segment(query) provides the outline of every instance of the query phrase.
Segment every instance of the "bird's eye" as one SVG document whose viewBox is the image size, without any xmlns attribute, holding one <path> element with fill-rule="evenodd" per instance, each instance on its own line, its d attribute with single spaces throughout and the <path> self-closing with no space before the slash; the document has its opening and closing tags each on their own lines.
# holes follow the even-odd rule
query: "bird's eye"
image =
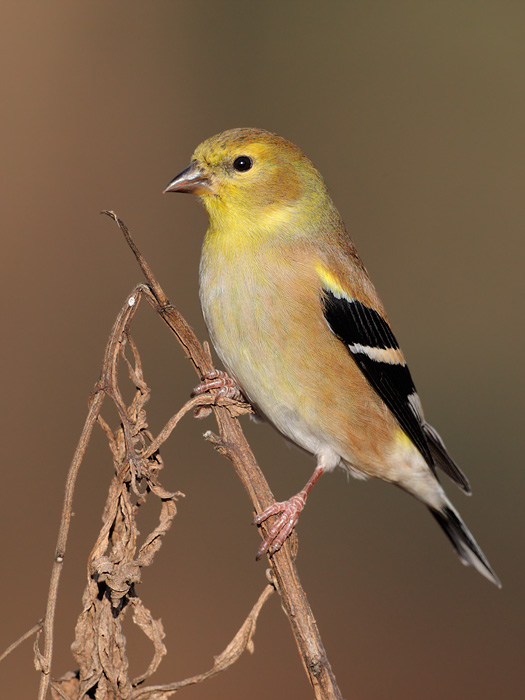
<svg viewBox="0 0 525 700">
<path fill-rule="evenodd" d="M 241 172 L 245 172 L 252 168 L 253 163 L 252 159 L 248 156 L 241 155 L 236 158 L 233 162 L 233 167 L 236 171 Z"/>
</svg>

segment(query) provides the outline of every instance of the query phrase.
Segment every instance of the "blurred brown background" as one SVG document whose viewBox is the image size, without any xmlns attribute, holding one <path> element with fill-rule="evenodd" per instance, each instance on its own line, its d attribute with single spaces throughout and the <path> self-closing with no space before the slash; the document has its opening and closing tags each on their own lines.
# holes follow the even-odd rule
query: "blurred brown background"
<svg viewBox="0 0 525 700">
<path fill-rule="evenodd" d="M 127 293 L 142 277 L 114 225 L 97 212 L 111 207 L 127 222 L 162 284 L 202 339 L 206 337 L 198 303 L 197 267 L 207 217 L 195 198 L 159 194 L 203 138 L 233 126 L 260 126 L 278 132 L 301 146 L 321 170 L 380 292 L 409 361 L 428 415 L 473 483 L 474 497 L 467 500 L 447 482 L 447 489 L 504 583 L 502 592 L 460 564 L 439 528 L 416 501 L 385 484 L 348 482 L 342 472 L 320 480 L 301 519 L 298 565 L 344 697 L 365 699 L 516 698 L 523 685 L 523 317 L 525 4 L 517 2 L 264 2 L 31 1 L 3 6 L 1 29 L 2 75 L 2 232 L 3 502 L 0 514 L 3 542 L 1 592 L 4 601 L 0 645 L 3 649 L 42 616 L 66 475 L 112 323 Z M 164 486 L 185 493 L 175 525 L 140 589 L 146 603 L 165 625 L 169 652 L 155 679 L 162 683 L 203 671 L 228 642 L 264 585 L 265 562 L 253 562 L 259 537 L 250 525 L 251 507 L 229 464 L 200 439 L 213 422 L 198 423 L 188 417 L 165 449 Z M 220 677 L 179 694 L 198 699 L 311 697 L 287 622 L 275 597 L 263 612 L 255 640 L 255 652 Z M 85 561 L 95 537 L 112 469 L 103 438 L 97 434 L 81 473 L 58 610 L 55 675 L 75 667 L 69 650 L 85 579 Z M 155 430 L 184 402 L 197 379 L 165 326 L 143 305 L 135 329 L 153 396 L 148 415 Z M 288 497 L 304 484 L 314 464 L 269 429 L 244 420 L 246 431 L 277 498 Z M 25 643 L 0 668 L 0 697 L 35 698 L 38 678 L 32 669 L 31 643 Z M 136 675 L 148 665 L 149 643 L 130 630 L 129 651 Z"/>
</svg>

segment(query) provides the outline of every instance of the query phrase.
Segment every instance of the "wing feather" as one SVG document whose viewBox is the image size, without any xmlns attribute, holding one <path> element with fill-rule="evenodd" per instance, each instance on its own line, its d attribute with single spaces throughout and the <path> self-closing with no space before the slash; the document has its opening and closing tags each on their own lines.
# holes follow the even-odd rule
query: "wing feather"
<svg viewBox="0 0 525 700">
<path fill-rule="evenodd" d="M 437 465 L 466 492 L 471 492 L 467 479 L 448 454 L 444 445 L 436 431 L 424 421 L 421 404 L 408 367 L 401 352 L 397 341 L 387 321 L 374 309 L 358 300 L 323 287 L 322 300 L 324 316 L 330 329 L 345 345 L 348 351 L 370 384 L 391 411 L 403 430 L 418 449 L 433 472 Z"/>
</svg>

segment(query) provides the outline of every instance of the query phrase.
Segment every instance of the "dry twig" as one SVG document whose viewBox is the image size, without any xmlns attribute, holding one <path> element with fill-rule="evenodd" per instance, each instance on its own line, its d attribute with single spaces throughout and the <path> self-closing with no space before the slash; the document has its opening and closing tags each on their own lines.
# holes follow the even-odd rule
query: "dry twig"
<svg viewBox="0 0 525 700">
<path fill-rule="evenodd" d="M 294 536 L 270 560 L 275 580 L 299 650 L 304 667 L 318 700 L 336 699 L 342 697 L 329 663 L 316 623 L 294 563 L 291 541 L 297 543 Z M 230 459 L 253 505 L 255 513 L 261 512 L 275 500 L 267 483 L 244 436 L 239 423 L 229 412 L 228 407 L 214 406 L 213 410 L 219 427 L 219 438 L 212 438 L 216 448 Z M 145 275 L 155 301 L 155 308 L 175 334 L 187 353 L 201 379 L 213 369 L 210 355 L 204 351 L 192 330 L 179 313 L 170 303 L 132 239 L 126 226 L 113 212 L 103 212 L 115 220 L 124 235 Z M 264 537 L 267 531 L 263 524 L 261 533 Z"/>
<path fill-rule="evenodd" d="M 279 593 L 294 634 L 303 664 L 318 700 L 339 700 L 341 696 L 324 650 L 315 621 L 294 565 L 296 537 L 292 536 L 281 550 L 270 558 L 274 585 L 267 586 L 233 640 L 216 659 L 211 669 L 194 677 L 164 685 L 141 685 L 154 673 L 166 652 L 162 625 L 143 604 L 136 591 L 142 569 L 151 564 L 176 514 L 176 500 L 184 494 L 167 492 L 158 480 L 163 464 L 158 450 L 183 416 L 193 408 L 196 415 L 213 410 L 218 424 L 219 436 L 208 431 L 206 436 L 216 449 L 230 459 L 250 498 L 256 514 L 273 502 L 273 496 L 235 417 L 252 409 L 246 404 L 206 395 L 190 399 L 155 438 L 148 429 L 145 408 L 150 392 L 143 375 L 139 353 L 129 333 L 129 327 L 141 298 L 145 298 L 176 335 L 201 379 L 213 369 L 209 348 L 200 344 L 190 327 L 169 301 L 121 220 L 113 212 L 104 212 L 118 223 L 149 283 L 137 285 L 127 299 L 114 324 L 106 349 L 100 378 L 92 394 L 87 418 L 68 473 L 64 502 L 44 620 L 9 648 L 4 655 L 38 629 L 35 645 L 35 664 L 42 674 L 38 700 L 45 700 L 50 686 L 53 699 L 81 700 L 87 696 L 102 700 L 165 700 L 182 687 L 201 682 L 227 668 L 246 650 L 252 650 L 256 621 L 262 607 L 275 586 Z M 59 581 L 66 550 L 76 478 L 93 429 L 97 422 L 104 431 L 112 453 L 115 473 L 107 497 L 101 530 L 89 558 L 87 583 L 72 648 L 79 670 L 58 680 L 51 680 L 54 623 Z M 132 609 L 133 620 L 153 643 L 153 654 L 147 670 L 135 678 L 130 679 L 121 623 L 127 609 Z M 139 547 L 136 515 L 149 496 L 160 499 L 159 523 Z M 117 371 L 120 358 L 125 361 L 136 392 L 127 407 L 118 386 Z M 117 411 L 120 425 L 113 431 L 100 412 L 105 396 L 110 398 Z M 42 652 L 39 646 L 40 630 L 45 638 Z M 132 360 L 125 355 L 126 346 L 131 349 Z M 265 523 L 260 532 L 264 536 L 267 528 Z"/>
<path fill-rule="evenodd" d="M 10 654 L 21 644 L 42 629 L 43 620 L 38 621 L 31 629 L 26 632 L 10 645 L 5 650 L 0 656 L 0 662 L 2 661 Z"/>
</svg>

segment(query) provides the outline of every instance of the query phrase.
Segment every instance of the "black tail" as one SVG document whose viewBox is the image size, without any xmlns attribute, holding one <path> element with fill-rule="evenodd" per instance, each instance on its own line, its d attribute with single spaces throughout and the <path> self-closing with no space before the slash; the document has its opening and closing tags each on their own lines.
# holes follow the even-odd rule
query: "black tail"
<svg viewBox="0 0 525 700">
<path fill-rule="evenodd" d="M 426 423 L 423 426 L 423 431 L 427 439 L 427 443 L 434 462 L 434 466 L 441 468 L 458 486 L 461 490 L 467 494 L 471 494 L 471 489 L 467 478 L 448 453 L 444 444 L 441 438 L 435 429 L 430 425 Z"/>
<path fill-rule="evenodd" d="M 501 587 L 501 583 L 481 550 L 460 517 L 450 505 L 445 505 L 442 509 L 437 510 L 433 508 L 428 508 L 454 546 L 462 562 L 466 565 L 472 565 L 485 577 L 499 587 Z"/>
</svg>

